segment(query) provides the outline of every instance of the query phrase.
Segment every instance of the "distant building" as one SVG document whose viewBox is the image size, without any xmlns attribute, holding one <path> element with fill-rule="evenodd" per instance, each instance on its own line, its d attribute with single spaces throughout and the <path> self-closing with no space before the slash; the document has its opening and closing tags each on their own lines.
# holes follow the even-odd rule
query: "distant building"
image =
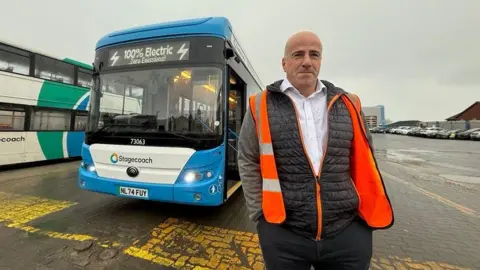
<svg viewBox="0 0 480 270">
<path fill-rule="evenodd" d="M 379 106 L 363 107 L 362 107 L 367 123 L 368 127 L 371 128 L 379 126 L 384 126 L 386 125 L 385 114 L 384 106 L 382 105 L 377 105 Z"/>
<path fill-rule="evenodd" d="M 477 101 L 471 105 L 463 111 L 446 119 L 448 121 L 457 121 L 464 120 L 468 121 L 473 120 L 480 120 L 480 101 Z"/>
</svg>

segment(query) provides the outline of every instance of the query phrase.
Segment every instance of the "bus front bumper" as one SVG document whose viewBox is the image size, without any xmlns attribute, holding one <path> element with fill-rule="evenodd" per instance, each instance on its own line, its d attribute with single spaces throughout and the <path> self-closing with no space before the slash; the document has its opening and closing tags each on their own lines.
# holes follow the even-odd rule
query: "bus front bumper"
<svg viewBox="0 0 480 270">
<path fill-rule="evenodd" d="M 186 183 L 164 184 L 146 183 L 112 179 L 108 178 L 100 177 L 94 172 L 89 171 L 80 166 L 78 174 L 78 183 L 79 187 L 85 190 L 117 196 L 147 200 L 184 204 L 208 206 L 217 206 L 222 204 L 224 196 L 223 185 L 215 179 L 210 180 L 207 182 L 187 184 Z"/>
</svg>

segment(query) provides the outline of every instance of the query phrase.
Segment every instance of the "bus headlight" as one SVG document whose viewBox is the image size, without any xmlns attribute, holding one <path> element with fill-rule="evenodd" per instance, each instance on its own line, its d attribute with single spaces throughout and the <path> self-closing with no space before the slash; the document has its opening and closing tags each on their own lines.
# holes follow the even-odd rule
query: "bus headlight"
<svg viewBox="0 0 480 270">
<path fill-rule="evenodd" d="M 86 170 L 90 172 L 95 172 L 96 170 L 95 166 L 91 164 L 88 164 L 82 161 L 81 163 L 81 167 L 82 167 Z"/>
<path fill-rule="evenodd" d="M 190 183 L 200 180 L 202 177 L 201 173 L 193 171 L 192 171 L 185 173 L 184 178 L 185 182 Z"/>
</svg>

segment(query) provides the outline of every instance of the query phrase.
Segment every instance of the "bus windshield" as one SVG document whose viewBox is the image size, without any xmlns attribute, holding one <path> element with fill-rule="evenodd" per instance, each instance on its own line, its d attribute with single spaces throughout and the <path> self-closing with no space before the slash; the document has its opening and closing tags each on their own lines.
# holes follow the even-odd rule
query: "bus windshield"
<svg viewBox="0 0 480 270">
<path fill-rule="evenodd" d="M 101 136 L 123 136 L 127 134 L 139 136 L 147 134 L 174 134 L 198 137 L 213 135 L 217 136 L 222 133 L 221 122 L 221 104 L 222 72 L 219 68 L 211 67 L 190 67 L 188 68 L 167 68 L 119 71 L 109 73 L 104 73 L 94 80 L 95 84 L 91 94 L 91 104 L 89 118 L 88 132 Z"/>
</svg>

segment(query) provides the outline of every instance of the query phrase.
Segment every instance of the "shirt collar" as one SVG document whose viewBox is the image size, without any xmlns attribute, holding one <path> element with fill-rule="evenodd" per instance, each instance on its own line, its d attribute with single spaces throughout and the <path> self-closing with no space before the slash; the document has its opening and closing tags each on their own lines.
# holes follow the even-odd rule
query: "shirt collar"
<svg viewBox="0 0 480 270">
<path fill-rule="evenodd" d="M 285 78 L 282 83 L 280 87 L 281 91 L 284 92 L 288 89 L 292 88 L 293 89 L 297 91 L 299 90 L 295 88 L 287 78 Z M 324 90 L 326 90 L 326 86 L 320 81 L 322 80 L 317 79 L 317 85 L 315 93 L 318 93 Z"/>
</svg>

